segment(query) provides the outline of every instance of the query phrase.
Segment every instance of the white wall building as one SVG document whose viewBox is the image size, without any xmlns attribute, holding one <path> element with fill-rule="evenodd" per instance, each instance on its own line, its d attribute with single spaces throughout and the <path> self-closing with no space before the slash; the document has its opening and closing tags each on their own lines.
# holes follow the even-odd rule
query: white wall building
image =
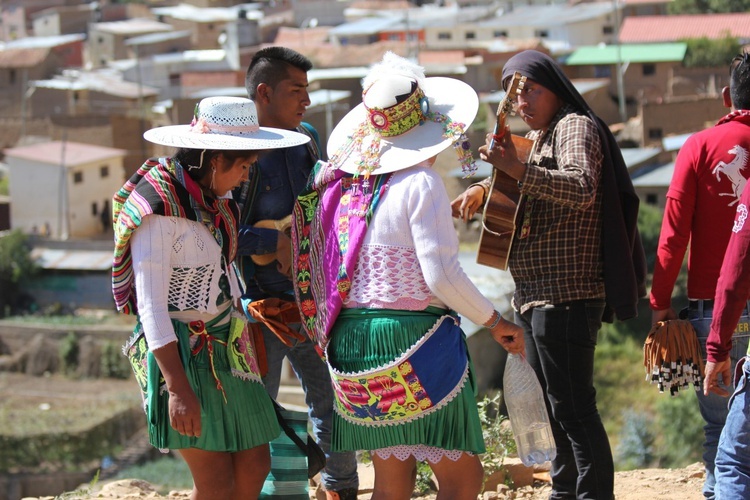
<svg viewBox="0 0 750 500">
<path fill-rule="evenodd" d="M 111 231 L 112 196 L 124 183 L 124 150 L 66 141 L 55 141 L 5 150 L 7 164 L 9 168 L 9 179 L 11 202 L 11 228 L 64 240 L 71 238 L 90 238 Z"/>
</svg>

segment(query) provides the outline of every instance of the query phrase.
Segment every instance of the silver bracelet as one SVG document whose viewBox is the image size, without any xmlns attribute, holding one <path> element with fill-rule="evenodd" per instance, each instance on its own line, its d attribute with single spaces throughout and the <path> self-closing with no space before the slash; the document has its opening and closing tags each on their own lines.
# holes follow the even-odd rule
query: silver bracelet
<svg viewBox="0 0 750 500">
<path fill-rule="evenodd" d="M 496 310 L 494 311 L 497 315 L 495 319 L 491 324 L 491 325 L 485 327 L 491 330 L 495 328 L 499 323 L 501 321 L 502 317 L 499 311 Z"/>
</svg>

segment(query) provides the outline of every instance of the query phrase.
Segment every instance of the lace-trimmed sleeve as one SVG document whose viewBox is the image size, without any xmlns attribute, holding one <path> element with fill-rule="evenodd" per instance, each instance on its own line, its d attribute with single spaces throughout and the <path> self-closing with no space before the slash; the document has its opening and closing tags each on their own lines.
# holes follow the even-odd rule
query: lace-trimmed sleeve
<svg viewBox="0 0 750 500">
<path fill-rule="evenodd" d="M 171 262 L 172 248 L 177 227 L 166 216 L 150 215 L 144 218 L 140 227 L 134 231 L 131 243 L 139 316 L 142 323 L 149 348 L 154 350 L 176 340 L 176 336 L 168 312 L 168 289 L 172 267 Z"/>
</svg>

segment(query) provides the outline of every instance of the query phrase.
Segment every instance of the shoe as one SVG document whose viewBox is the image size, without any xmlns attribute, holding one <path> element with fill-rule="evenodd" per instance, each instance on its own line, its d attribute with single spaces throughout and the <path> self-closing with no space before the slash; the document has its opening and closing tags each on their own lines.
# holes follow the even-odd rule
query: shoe
<svg viewBox="0 0 750 500">
<path fill-rule="evenodd" d="M 354 488 L 348 488 L 343 490 L 335 491 L 326 491 L 326 500 L 357 500 L 358 494 L 358 490 Z"/>
</svg>

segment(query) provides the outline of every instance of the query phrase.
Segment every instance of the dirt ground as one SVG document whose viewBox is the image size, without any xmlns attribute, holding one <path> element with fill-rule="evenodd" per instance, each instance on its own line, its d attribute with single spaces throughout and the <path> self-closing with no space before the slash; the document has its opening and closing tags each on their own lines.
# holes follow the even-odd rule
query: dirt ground
<svg viewBox="0 0 750 500">
<path fill-rule="evenodd" d="M 701 488 L 703 480 L 703 467 L 698 463 L 682 469 L 650 469 L 621 472 L 616 472 L 615 485 L 615 496 L 617 500 L 702 500 Z M 92 492 L 64 497 L 70 499 L 90 500 L 95 498 L 102 499 L 116 499 L 133 500 L 146 498 L 153 499 L 187 500 L 190 491 L 175 491 L 163 496 L 155 492 L 151 484 L 134 479 L 109 482 L 96 486 Z M 511 499 L 546 500 L 550 492 L 549 485 L 538 480 L 534 486 L 529 486 L 514 490 L 509 490 L 499 493 L 485 493 L 479 499 Z M 360 469 L 361 486 L 359 500 L 370 499 L 371 487 L 371 468 L 363 465 Z M 323 494 L 316 495 L 314 488 L 310 499 L 325 499 Z M 435 494 L 418 498 L 418 500 L 435 500 Z"/>
<path fill-rule="evenodd" d="M 10 373 L 0 373 L 0 410 L 4 405 L 6 413 L 10 407 L 46 405 L 50 414 L 69 406 L 101 405 L 105 400 L 138 397 L 134 380 L 71 380 L 60 376 L 40 377 L 31 377 Z M 701 488 L 703 480 L 703 468 L 701 464 L 694 464 L 682 469 L 647 469 L 615 473 L 615 493 L 617 500 L 702 500 Z M 84 487 L 74 493 L 65 494 L 66 499 L 156 499 L 185 500 L 189 498 L 189 491 L 178 491 L 165 495 L 159 495 L 149 483 L 137 479 L 114 481 L 103 481 L 92 488 Z M 484 493 L 482 499 L 503 499 L 520 498 L 532 500 L 547 500 L 550 490 L 548 483 L 538 479 L 533 485 L 513 490 L 504 490 L 499 493 Z M 370 497 L 372 485 L 372 470 L 370 466 L 362 464 L 360 468 L 361 485 L 359 498 L 363 500 Z M 426 500 L 436 498 L 432 495 L 419 498 Z M 316 498 L 314 487 L 310 498 Z"/>
</svg>

